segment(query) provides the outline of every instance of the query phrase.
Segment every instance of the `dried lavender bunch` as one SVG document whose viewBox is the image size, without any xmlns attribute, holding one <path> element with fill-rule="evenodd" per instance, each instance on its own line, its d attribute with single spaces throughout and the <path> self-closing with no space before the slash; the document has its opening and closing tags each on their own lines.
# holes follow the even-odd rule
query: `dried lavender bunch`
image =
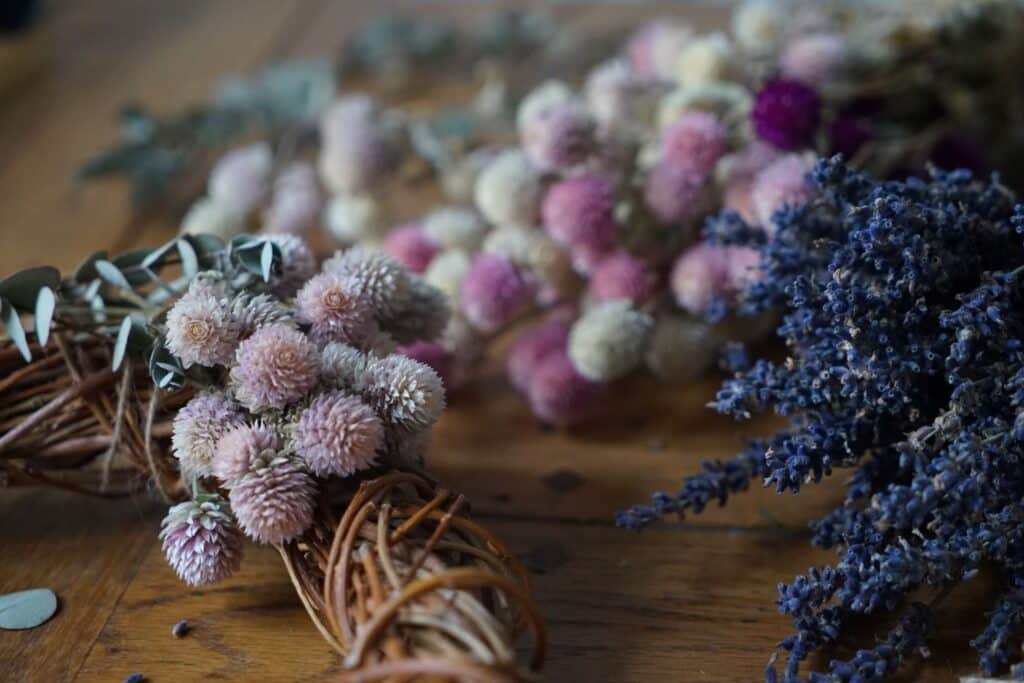
<svg viewBox="0 0 1024 683">
<path fill-rule="evenodd" d="M 757 478 L 781 491 L 795 492 L 840 468 L 853 468 L 842 506 L 812 525 L 814 545 L 838 551 L 835 565 L 814 569 L 779 589 L 778 608 L 793 617 L 795 632 L 779 644 L 789 656 L 781 680 L 800 682 L 800 664 L 811 652 L 840 639 L 850 616 L 900 610 L 912 592 L 925 587 L 942 593 L 975 576 L 983 564 L 996 567 L 1004 588 L 987 629 L 972 642 L 988 675 L 1004 670 L 1011 659 L 1008 642 L 1021 624 L 1020 583 L 1024 566 L 1024 490 L 1021 404 L 1023 317 L 1024 209 L 998 180 L 974 180 L 968 171 L 935 172 L 930 181 L 880 182 L 835 160 L 818 162 L 812 175 L 820 197 L 801 208 L 786 208 L 775 213 L 775 236 L 760 246 L 765 277 L 752 287 L 742 305 L 751 310 L 782 305 L 785 314 L 777 331 L 789 350 L 785 361 L 757 360 L 723 383 L 712 406 L 740 419 L 769 410 L 790 418 L 790 427 L 752 445 L 732 461 L 707 463 L 704 473 L 685 480 L 678 494 L 656 494 L 651 506 L 637 506 L 617 516 L 620 527 L 640 528 L 668 514 L 700 513 L 713 499 L 722 504 Z M 929 608 L 913 605 L 906 621 L 889 641 L 806 681 L 880 681 L 925 642 Z M 743 239 L 742 223 L 734 216 L 717 224 L 726 239 Z M 766 680 L 777 680 L 773 665 Z"/>
</svg>

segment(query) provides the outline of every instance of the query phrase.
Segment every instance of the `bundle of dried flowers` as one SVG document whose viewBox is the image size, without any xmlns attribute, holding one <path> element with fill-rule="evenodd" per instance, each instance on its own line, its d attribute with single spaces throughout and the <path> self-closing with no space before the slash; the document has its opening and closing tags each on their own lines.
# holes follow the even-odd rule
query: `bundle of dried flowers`
<svg viewBox="0 0 1024 683">
<path fill-rule="evenodd" d="M 13 411 L 0 438 L 0 465 L 17 476 L 84 489 L 86 480 L 101 494 L 123 493 L 117 473 L 136 488 L 153 481 L 172 502 L 160 535 L 168 563 L 187 584 L 198 587 L 224 579 L 240 566 L 244 537 L 279 548 L 304 605 L 323 635 L 343 655 L 354 681 L 421 672 L 449 679 L 518 680 L 541 667 L 544 627 L 530 599 L 526 572 L 495 537 L 468 519 L 465 499 L 442 488 L 420 471 L 433 425 L 446 406 L 442 380 L 430 367 L 395 352 L 397 344 L 435 336 L 445 327 L 449 313 L 443 295 L 389 257 L 357 247 L 336 254 L 317 272 L 313 256 L 298 236 L 237 238 L 227 245 L 210 236 L 188 236 L 155 250 L 143 250 L 109 260 L 97 256 L 63 282 L 50 268 L 25 271 L 0 282 L 10 343 L 2 353 L 43 356 L 3 380 Z M 521 665 L 514 646 L 525 627 L 532 629 L 536 650 L 528 665 Z M 32 313 L 39 345 L 29 346 L 21 320 Z M 134 359 L 148 360 L 149 377 L 134 371 Z M 52 479 L 46 469 L 68 469 L 66 479 Z M 98 461 L 98 482 L 83 468 Z"/>
</svg>

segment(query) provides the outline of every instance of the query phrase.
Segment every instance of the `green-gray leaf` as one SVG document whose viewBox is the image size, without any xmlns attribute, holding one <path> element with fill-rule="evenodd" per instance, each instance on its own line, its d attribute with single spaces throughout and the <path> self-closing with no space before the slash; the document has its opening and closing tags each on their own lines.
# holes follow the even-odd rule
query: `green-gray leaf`
<svg viewBox="0 0 1024 683">
<path fill-rule="evenodd" d="M 31 352 L 24 329 L 20 320 L 18 312 L 6 299 L 0 299 L 0 309 L 7 334 L 18 349 L 26 362 L 30 362 L 32 358 Z"/>
<path fill-rule="evenodd" d="M 36 300 L 35 309 L 35 333 L 39 341 L 40 345 L 44 346 L 47 342 L 54 312 L 56 303 L 56 298 L 52 289 L 48 287 L 43 287 L 39 292 Z"/>
<path fill-rule="evenodd" d="M 122 289 L 131 290 L 131 285 L 118 268 L 112 263 L 104 259 L 99 259 L 95 261 L 94 266 L 99 276 L 104 280 L 113 285 Z"/>
<path fill-rule="evenodd" d="M 274 243 L 267 241 L 262 248 L 260 266 L 261 264 L 261 273 L 265 282 L 269 282 L 271 276 L 274 259 Z"/>
<path fill-rule="evenodd" d="M 182 273 L 190 278 L 198 272 L 198 258 L 194 248 L 188 240 L 180 238 L 177 242 L 177 248 L 181 257 L 182 269 Z"/>
<path fill-rule="evenodd" d="M 51 267 L 36 267 L 19 271 L 0 281 L 0 296 L 8 301 L 15 307 L 23 311 L 33 311 L 39 291 L 45 286 L 55 290 L 59 288 L 61 279 L 59 271 Z"/>
<path fill-rule="evenodd" d="M 129 317 L 125 317 L 122 322 L 114 345 L 112 356 L 112 370 L 117 371 L 120 367 L 124 358 L 132 328 L 132 319 Z"/>
<path fill-rule="evenodd" d="M 15 630 L 21 630 L 34 628 L 44 623 L 52 617 L 57 609 L 57 596 L 49 589 L 30 589 L 0 596 L 0 629 Z"/>
</svg>

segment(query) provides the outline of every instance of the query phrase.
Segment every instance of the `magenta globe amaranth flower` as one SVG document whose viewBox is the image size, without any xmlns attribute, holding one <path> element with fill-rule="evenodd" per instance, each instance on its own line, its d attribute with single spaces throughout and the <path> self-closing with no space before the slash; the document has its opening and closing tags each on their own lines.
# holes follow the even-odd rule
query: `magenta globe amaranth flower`
<svg viewBox="0 0 1024 683">
<path fill-rule="evenodd" d="M 272 457 L 280 448 L 280 442 L 273 429 L 261 423 L 251 425 L 243 424 L 229 430 L 218 441 L 211 468 L 212 474 L 228 487 L 232 486 L 248 472 L 259 457 Z"/>
<path fill-rule="evenodd" d="M 571 423 L 587 417 L 592 411 L 604 392 L 605 385 L 599 382 L 590 381 L 577 371 L 563 348 L 545 355 L 530 376 L 527 393 L 530 406 L 535 415 L 544 421 L 555 424 Z"/>
<path fill-rule="evenodd" d="M 472 325 L 482 331 L 493 331 L 506 324 L 530 306 L 536 290 L 536 284 L 530 274 L 502 256 L 482 252 L 476 255 L 460 286 L 460 306 L 463 314 Z"/>
<path fill-rule="evenodd" d="M 236 362 L 230 373 L 231 382 L 235 390 L 237 399 L 251 410 L 258 411 L 270 408 L 282 408 L 300 398 L 316 385 L 319 377 L 320 360 L 316 347 L 299 331 L 287 325 L 278 323 L 260 328 L 250 337 L 240 344 L 236 356 Z"/>
<path fill-rule="evenodd" d="M 533 326 L 523 331 L 516 339 L 507 357 L 506 367 L 507 375 L 513 387 L 524 394 L 528 392 L 531 381 L 539 366 L 550 353 L 565 352 L 570 328 L 567 322 L 560 319 L 554 319 Z"/>
<path fill-rule="evenodd" d="M 592 117 L 582 108 L 574 104 L 565 104 L 550 107 L 540 112 L 527 123 L 522 132 L 522 148 L 531 163 L 540 170 L 550 172 L 570 169 L 585 163 L 597 150 L 596 135 L 596 124 Z"/>
<path fill-rule="evenodd" d="M 258 459 L 244 476 L 238 480 L 229 493 L 229 499 L 241 529 L 255 541 L 268 544 L 282 543 L 294 539 L 305 531 L 312 524 L 316 486 L 310 475 L 300 469 L 294 458 L 279 453 Z"/>
<path fill-rule="evenodd" d="M 160 537 L 164 554 L 168 563 L 181 579 L 193 587 L 209 585 L 229 577 L 239 567 L 242 555 L 242 536 L 232 519 L 227 503 L 222 497 L 215 495 L 201 495 L 196 498 L 173 506 L 162 522 Z"/>
<path fill-rule="evenodd" d="M 591 273 L 587 291 L 590 298 L 597 302 L 619 299 L 628 300 L 640 306 L 645 303 L 657 292 L 657 276 L 650 269 L 645 261 L 624 250 L 620 250 L 609 255 L 600 261 Z"/>
<path fill-rule="evenodd" d="M 312 401 L 308 408 L 302 411 L 294 425 L 292 438 L 296 452 L 315 475 L 322 477 L 333 475 L 348 476 L 375 464 L 376 454 L 384 441 L 384 430 L 380 419 L 375 412 L 358 398 L 337 391 L 320 395 Z"/>
<path fill-rule="evenodd" d="M 714 115 L 701 111 L 693 111 L 685 114 L 663 131 L 660 144 L 661 154 L 661 162 L 704 175 L 710 174 L 727 149 L 727 131 Z"/>
<path fill-rule="evenodd" d="M 174 418 L 171 439 L 173 455 L 179 460 L 182 471 L 192 476 L 209 476 L 219 440 L 227 432 L 242 423 L 243 418 L 238 406 L 223 396 L 215 394 L 201 394 L 193 398 L 178 411 Z"/>
<path fill-rule="evenodd" d="M 817 92 L 811 87 L 799 81 L 786 79 L 776 79 L 766 83 L 757 94 L 751 117 L 755 133 L 760 138 L 782 149 L 791 150 L 811 146 L 819 125 L 821 116 L 821 100 Z"/>
<path fill-rule="evenodd" d="M 416 273 L 424 273 L 432 260 L 441 250 L 441 246 L 435 241 L 428 237 L 419 223 L 413 223 L 400 226 L 392 230 L 386 237 L 382 246 L 384 252 Z"/>
<path fill-rule="evenodd" d="M 863 117 L 851 115 L 842 115 L 835 118 L 829 126 L 828 135 L 831 155 L 842 154 L 846 159 L 850 159 L 867 143 L 871 140 L 873 136 L 869 120 Z"/>
<path fill-rule="evenodd" d="M 308 281 L 298 292 L 295 300 L 300 320 L 311 325 L 316 332 L 316 337 L 325 341 L 343 341 L 357 344 L 369 338 L 377 329 L 374 312 L 361 291 L 360 283 L 352 276 L 339 276 L 328 273 L 321 273 Z"/>
<path fill-rule="evenodd" d="M 618 229 L 615 217 L 615 186 L 609 178 L 597 175 L 584 175 L 559 181 L 551 185 L 544 197 L 542 205 L 542 217 L 544 226 L 551 238 L 566 246 L 586 245 L 591 248 L 605 250 L 614 240 Z"/>
</svg>

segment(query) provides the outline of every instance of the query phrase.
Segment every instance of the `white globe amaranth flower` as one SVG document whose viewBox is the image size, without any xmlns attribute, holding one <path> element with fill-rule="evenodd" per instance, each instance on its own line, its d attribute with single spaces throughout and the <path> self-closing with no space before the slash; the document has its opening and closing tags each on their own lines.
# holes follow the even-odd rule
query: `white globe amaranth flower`
<svg viewBox="0 0 1024 683">
<path fill-rule="evenodd" d="M 651 316 L 634 308 L 627 300 L 612 300 L 594 306 L 575 322 L 569 334 L 568 354 L 576 370 L 584 377 L 592 381 L 609 381 L 621 378 L 641 365 L 653 330 L 654 322 Z"/>
<path fill-rule="evenodd" d="M 422 229 L 425 235 L 434 242 L 446 248 L 460 248 L 470 250 L 474 250 L 478 248 L 487 231 L 487 227 L 480 217 L 473 211 L 457 207 L 446 207 L 434 211 L 425 218 Z"/>
<path fill-rule="evenodd" d="M 655 118 L 657 129 L 663 130 L 677 121 L 683 114 L 693 111 L 704 111 L 712 114 L 723 121 L 741 121 L 747 118 L 753 105 L 753 99 L 748 88 L 737 83 L 725 81 L 711 81 L 688 86 L 677 87 L 662 97 L 658 103 Z"/>
<path fill-rule="evenodd" d="M 663 382 L 683 382 L 697 378 L 714 364 L 722 340 L 714 328 L 703 320 L 669 313 L 662 313 L 656 318 L 649 346 L 645 358 L 646 367 Z"/>
<path fill-rule="evenodd" d="M 459 292 L 463 278 L 469 270 L 471 265 L 471 257 L 465 250 L 457 249 L 448 249 L 437 255 L 431 262 L 424 274 L 426 282 L 442 291 L 446 295 L 453 306 L 457 305 L 459 298 Z"/>
<path fill-rule="evenodd" d="M 686 86 L 692 86 L 704 83 L 729 80 L 736 68 L 735 59 L 735 49 L 728 37 L 721 32 L 714 32 L 696 38 L 687 44 L 680 53 L 676 65 L 676 79 L 679 84 Z"/>
<path fill-rule="evenodd" d="M 522 99 L 517 110 L 516 117 L 517 128 L 521 130 L 545 110 L 552 107 L 576 102 L 578 98 L 570 87 L 565 83 L 556 79 L 549 79 L 537 86 Z"/>
<path fill-rule="evenodd" d="M 734 10 L 732 17 L 732 32 L 739 46 L 747 52 L 756 55 L 766 55 L 777 49 L 781 40 L 783 29 L 789 22 L 787 3 L 780 0 L 748 0 Z"/>
<path fill-rule="evenodd" d="M 538 172 L 521 150 L 506 150 L 495 157 L 479 174 L 474 190 L 474 197 L 477 208 L 486 219 L 495 225 L 533 225 L 537 220 L 541 198 L 541 180 Z"/>
<path fill-rule="evenodd" d="M 188 235 L 205 234 L 212 234 L 226 241 L 245 232 L 245 214 L 232 204 L 209 197 L 203 197 L 193 203 L 182 220 L 180 233 Z"/>
<path fill-rule="evenodd" d="M 378 243 L 385 235 L 386 229 L 380 206 L 372 196 L 364 194 L 339 194 L 332 197 L 327 204 L 325 211 L 325 224 L 330 235 L 344 245 Z"/>
</svg>

